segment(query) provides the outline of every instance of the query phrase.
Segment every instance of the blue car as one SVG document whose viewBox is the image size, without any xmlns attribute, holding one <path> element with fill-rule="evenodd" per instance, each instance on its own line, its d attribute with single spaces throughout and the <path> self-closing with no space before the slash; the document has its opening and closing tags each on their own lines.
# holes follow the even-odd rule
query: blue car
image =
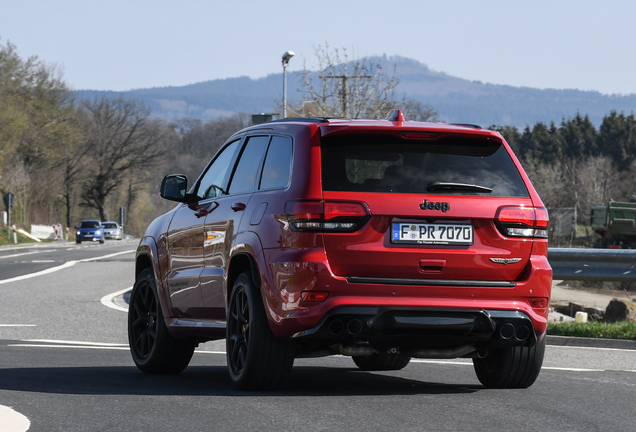
<svg viewBox="0 0 636 432">
<path fill-rule="evenodd" d="M 103 228 L 102 223 L 98 220 L 83 220 L 76 228 L 76 243 L 79 244 L 83 241 L 87 241 L 98 242 L 103 245 L 104 239 Z"/>
</svg>

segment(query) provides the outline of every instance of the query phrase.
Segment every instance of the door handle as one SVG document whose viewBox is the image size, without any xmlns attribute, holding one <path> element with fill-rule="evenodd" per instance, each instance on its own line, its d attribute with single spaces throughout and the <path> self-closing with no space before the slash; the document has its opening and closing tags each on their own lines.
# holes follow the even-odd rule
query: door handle
<svg viewBox="0 0 636 432">
<path fill-rule="evenodd" d="M 231 209 L 235 211 L 236 212 L 240 211 L 244 211 L 247 205 L 241 202 L 239 202 L 231 205 Z"/>
<path fill-rule="evenodd" d="M 198 218 L 207 216 L 210 213 L 218 206 L 218 203 L 214 202 L 208 205 L 197 209 L 194 213 L 194 215 Z"/>
<path fill-rule="evenodd" d="M 446 265 L 446 260 L 436 259 L 421 259 L 419 262 L 419 267 L 421 272 L 424 273 L 441 272 Z"/>
</svg>

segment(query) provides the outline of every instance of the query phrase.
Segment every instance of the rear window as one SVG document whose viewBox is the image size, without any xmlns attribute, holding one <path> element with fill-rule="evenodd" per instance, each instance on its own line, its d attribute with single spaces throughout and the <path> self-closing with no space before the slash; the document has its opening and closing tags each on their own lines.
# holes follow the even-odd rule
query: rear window
<svg viewBox="0 0 636 432">
<path fill-rule="evenodd" d="M 324 137 L 321 145 L 323 184 L 324 191 L 345 191 L 403 193 L 452 194 L 507 197 L 529 197 L 528 192 L 516 167 L 503 145 L 486 139 L 456 138 L 447 138 L 431 141 L 404 140 L 374 135 L 370 136 L 346 136 Z"/>
</svg>

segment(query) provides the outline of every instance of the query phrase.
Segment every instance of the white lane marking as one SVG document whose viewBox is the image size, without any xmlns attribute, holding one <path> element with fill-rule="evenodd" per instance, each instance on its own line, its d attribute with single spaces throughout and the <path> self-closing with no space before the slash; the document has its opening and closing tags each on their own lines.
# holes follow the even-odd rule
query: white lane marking
<svg viewBox="0 0 636 432">
<path fill-rule="evenodd" d="M 0 284 L 3 284 L 32 278 L 38 276 L 49 274 L 72 266 L 79 261 L 69 261 L 62 265 L 41 271 L 4 280 L 0 280 Z"/>
<path fill-rule="evenodd" d="M 410 360 L 416 363 L 426 363 L 430 364 L 451 365 L 472 366 L 472 361 L 468 360 L 464 361 L 455 361 L 437 360 L 415 359 Z M 543 366 L 542 370 L 570 371 L 573 372 L 604 372 L 607 370 L 599 369 L 573 368 L 569 368 L 551 367 Z"/>
<path fill-rule="evenodd" d="M 570 368 L 552 367 L 548 367 L 544 366 L 543 365 L 542 370 L 549 370 L 562 371 L 583 372 L 604 372 L 607 370 L 601 369 L 595 369 L 575 368 Z"/>
<path fill-rule="evenodd" d="M 9 407 L 0 404 L 0 432 L 23 432 L 27 431 L 30 427 L 30 422 L 27 417 Z"/>
<path fill-rule="evenodd" d="M 114 298 L 127 292 L 133 289 L 131 287 L 124 289 L 107 295 L 102 298 L 101 301 L 102 304 L 108 307 L 119 311 L 128 312 L 128 308 L 120 306 L 114 302 Z"/>
<path fill-rule="evenodd" d="M 32 339 L 28 340 L 23 340 L 24 343 L 10 344 L 7 346 L 14 347 L 23 347 L 46 348 L 94 349 L 117 350 L 129 350 L 128 344 L 110 343 L 103 343 L 59 340 L 38 339 Z"/>
<path fill-rule="evenodd" d="M 136 251 L 134 250 L 119 252 L 107 255 L 73 261 L 69 261 L 59 266 L 50 268 L 45 270 L 4 280 L 0 280 L 0 284 L 10 283 L 48 274 L 70 267 L 78 263 L 83 262 L 88 262 L 97 260 L 110 258 L 116 256 L 129 253 L 133 253 Z"/>
<path fill-rule="evenodd" d="M 555 349 L 559 348 L 564 349 L 585 350 L 604 351 L 614 351 L 634 353 L 636 351 L 633 349 L 615 348 L 593 347 L 576 346 L 564 345 L 551 345 L 549 349 Z"/>
<path fill-rule="evenodd" d="M 130 350 L 127 346 L 123 347 L 103 346 L 97 346 L 75 345 L 65 345 L 43 344 L 28 344 L 11 344 L 7 346 L 12 347 L 22 347 L 45 348 L 54 348 L 77 349 L 92 349 L 115 350 Z"/>
<path fill-rule="evenodd" d="M 114 347 L 121 346 L 128 346 L 127 344 L 113 343 L 86 342 L 82 341 L 53 340 L 47 339 L 29 339 L 22 342 L 45 343 L 51 343 L 69 345 L 73 345 L 96 346 L 110 346 Z"/>
<path fill-rule="evenodd" d="M 32 324 L 0 324 L 0 327 L 36 327 L 36 325 Z"/>
<path fill-rule="evenodd" d="M 44 252 L 45 251 L 33 251 L 31 252 L 27 252 L 10 255 L 2 256 L 0 256 L 0 259 L 4 259 L 11 258 L 28 255 Z M 45 252 L 49 252 L 51 251 L 47 251 Z"/>
</svg>

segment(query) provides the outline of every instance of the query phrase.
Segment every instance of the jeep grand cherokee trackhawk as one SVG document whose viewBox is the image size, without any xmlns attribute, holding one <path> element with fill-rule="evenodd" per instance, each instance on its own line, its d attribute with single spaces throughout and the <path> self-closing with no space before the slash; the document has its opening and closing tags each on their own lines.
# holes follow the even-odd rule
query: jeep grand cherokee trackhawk
<svg viewBox="0 0 636 432">
<path fill-rule="evenodd" d="M 160 196 L 180 203 L 171 211 L 152 222 L 139 245 L 136 258 L 136 280 L 130 299 L 128 329 L 132 358 L 141 371 L 157 373 L 180 372 L 188 365 L 197 343 L 226 338 L 228 373 L 240 389 L 267 389 L 276 387 L 291 369 L 295 357 L 341 354 L 350 357 L 363 370 L 399 370 L 413 358 L 472 358 L 477 377 L 486 387 L 521 388 L 534 384 L 543 362 L 552 272 L 547 260 L 547 211 L 511 149 L 499 133 L 474 127 L 404 121 L 403 113 L 396 111 L 389 120 L 287 119 L 246 128 L 231 136 L 191 187 L 183 174 L 164 177 Z"/>
</svg>

